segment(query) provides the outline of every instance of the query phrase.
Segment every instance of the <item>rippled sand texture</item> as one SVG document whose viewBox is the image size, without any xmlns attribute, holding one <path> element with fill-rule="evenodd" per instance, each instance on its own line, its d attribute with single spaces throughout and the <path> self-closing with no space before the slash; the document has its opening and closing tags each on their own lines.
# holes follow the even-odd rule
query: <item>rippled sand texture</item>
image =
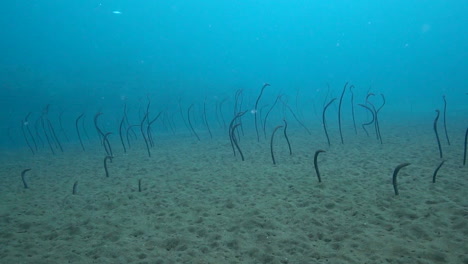
<svg viewBox="0 0 468 264">
<path fill-rule="evenodd" d="M 110 178 L 105 177 L 103 167 L 104 152 L 99 146 L 84 153 L 77 146 L 55 156 L 45 153 L 33 157 L 26 151 L 19 153 L 3 153 L 1 160 L 0 263 L 263 263 L 468 263 L 468 192 L 468 166 L 461 167 L 463 128 L 453 131 L 452 146 L 443 145 L 447 161 L 439 172 L 436 184 L 431 183 L 432 173 L 439 163 L 437 146 L 429 126 L 413 127 L 399 127 L 383 128 L 384 145 L 378 144 L 374 137 L 367 138 L 362 132 L 356 137 L 350 128 L 345 129 L 345 145 L 339 144 L 335 129 L 331 131 L 332 147 L 327 147 L 321 130 L 308 135 L 298 127 L 289 132 L 294 154 L 289 157 L 284 137 L 279 132 L 275 140 L 276 166 L 272 165 L 268 139 L 257 142 L 251 131 L 239 141 L 247 160 L 243 162 L 233 156 L 227 135 L 218 135 L 214 141 L 203 135 L 200 143 L 192 137 L 155 137 L 156 144 L 149 159 L 140 141 L 124 156 L 117 141 L 112 141 L 117 155 L 109 166 Z M 401 170 L 398 177 L 400 196 L 394 196 L 391 180 L 393 169 L 402 162 L 411 162 L 410 166 Z M 326 149 L 318 158 L 323 182 L 319 185 L 313 169 L 313 156 L 316 149 Z M 33 169 L 25 175 L 30 188 L 23 189 L 19 173 L 26 168 Z M 74 181 L 78 181 L 77 195 L 71 194 Z M 138 192 L 138 179 L 142 182 L 142 192 Z"/>
</svg>

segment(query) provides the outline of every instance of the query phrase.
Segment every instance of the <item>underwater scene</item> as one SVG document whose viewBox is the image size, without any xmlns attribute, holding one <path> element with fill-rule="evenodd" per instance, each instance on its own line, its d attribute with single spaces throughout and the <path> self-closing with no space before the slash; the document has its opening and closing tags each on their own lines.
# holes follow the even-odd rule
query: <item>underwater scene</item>
<svg viewBox="0 0 468 264">
<path fill-rule="evenodd" d="M 445 1 L 287 0 L 164 1 L 94 0 L 70 1 L 18 0 L 3 4 L 0 19 L 0 119 L 0 263 L 63 264 L 67 263 L 212 264 L 308 264 L 441 263 L 468 264 L 468 175 L 467 152 L 468 130 L 468 0 Z"/>
</svg>

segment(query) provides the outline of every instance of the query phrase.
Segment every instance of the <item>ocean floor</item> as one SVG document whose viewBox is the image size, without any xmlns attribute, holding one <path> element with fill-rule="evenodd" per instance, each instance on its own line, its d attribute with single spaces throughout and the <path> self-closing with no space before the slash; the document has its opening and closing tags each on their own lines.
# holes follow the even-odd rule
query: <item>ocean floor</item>
<svg viewBox="0 0 468 264">
<path fill-rule="evenodd" d="M 450 147 L 441 136 L 446 161 L 438 174 L 436 184 L 432 183 L 432 174 L 441 161 L 431 126 L 401 126 L 383 129 L 384 145 L 379 144 L 374 134 L 367 138 L 361 129 L 356 137 L 352 128 L 345 128 L 344 145 L 340 144 L 336 129 L 330 132 L 332 145 L 328 148 L 322 131 L 313 131 L 311 136 L 300 128 L 293 128 L 289 133 L 293 152 L 290 156 L 282 131 L 277 133 L 274 144 L 277 165 L 273 165 L 270 154 L 270 139 L 262 138 L 259 143 L 251 130 L 239 141 L 246 161 L 234 156 L 227 135 L 221 134 L 212 139 L 203 134 L 200 142 L 191 136 L 156 136 L 150 159 L 140 138 L 125 155 L 116 136 L 112 140 L 115 156 L 109 166 L 109 177 L 105 177 L 103 163 L 105 152 L 96 142 L 85 142 L 88 151 L 84 152 L 77 145 L 65 144 L 65 152 L 52 155 L 45 149 L 33 157 L 28 149 L 1 152 L 0 185 L 0 263 L 9 263 L 195 263 L 270 263 L 274 264 L 301 263 L 468 263 L 468 166 L 462 167 L 464 129 L 454 130 Z M 405 162 L 412 163 L 398 174 L 399 197 L 394 195 L 392 176 L 395 166 Z M 314 152 L 319 149 L 327 150 L 317 157 L 323 183 L 317 181 L 313 163 Z M 24 189 L 20 176 L 22 169 L 32 168 L 25 176 L 29 189 Z M 72 187 L 76 181 L 77 193 L 72 196 Z M 138 191 L 139 179 L 142 190 Z"/>
</svg>

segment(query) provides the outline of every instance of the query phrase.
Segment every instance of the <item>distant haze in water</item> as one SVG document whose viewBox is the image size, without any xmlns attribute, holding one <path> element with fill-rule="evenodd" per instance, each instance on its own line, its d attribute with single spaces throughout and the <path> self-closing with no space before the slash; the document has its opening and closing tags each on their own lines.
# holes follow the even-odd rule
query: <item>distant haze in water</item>
<svg viewBox="0 0 468 264">
<path fill-rule="evenodd" d="M 265 1 L 46 1 L 19 1 L 4 2 L 0 19 L 0 51 L 0 93 L 3 110 L 1 116 L 11 126 L 30 111 L 39 111 L 48 103 L 59 105 L 67 111 L 78 112 L 85 110 L 96 111 L 102 107 L 119 108 L 125 100 L 137 102 L 149 94 L 156 105 L 174 107 L 179 97 L 200 103 L 207 97 L 211 100 L 228 96 L 233 97 L 236 89 L 243 89 L 254 98 L 265 81 L 271 84 L 270 100 L 280 92 L 294 96 L 299 89 L 303 98 L 315 98 L 321 108 L 328 84 L 334 96 L 338 96 L 345 82 L 354 83 L 357 100 L 361 100 L 368 90 L 386 95 L 388 107 L 397 109 L 399 104 L 412 104 L 413 110 L 433 113 L 434 109 L 442 106 L 441 96 L 446 94 L 452 110 L 467 111 L 467 50 L 468 0 L 438 1 Z"/>
</svg>

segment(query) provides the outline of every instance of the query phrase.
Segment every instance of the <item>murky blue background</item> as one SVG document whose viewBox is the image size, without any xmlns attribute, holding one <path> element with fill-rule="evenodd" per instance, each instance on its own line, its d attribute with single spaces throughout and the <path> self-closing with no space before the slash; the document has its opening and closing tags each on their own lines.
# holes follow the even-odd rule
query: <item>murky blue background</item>
<svg viewBox="0 0 468 264">
<path fill-rule="evenodd" d="M 23 118 L 31 111 L 36 119 L 47 104 L 51 104 L 50 113 L 56 123 L 59 113 L 65 120 L 65 129 L 72 132 L 75 118 L 82 112 L 88 112 L 88 122 L 98 110 L 120 119 L 124 102 L 130 104 L 134 112 L 150 98 L 155 109 L 177 113 L 179 98 L 185 108 L 194 103 L 200 110 L 206 97 L 211 108 L 223 98 L 228 98 L 231 107 L 236 89 L 245 89 L 245 107 L 251 108 L 263 83 L 268 82 L 272 86 L 265 92 L 262 104 L 270 104 L 280 92 L 289 95 L 291 105 L 297 94 L 304 120 L 310 124 L 317 121 L 325 100 L 339 96 L 344 83 L 349 82 L 355 85 L 355 103 L 363 103 L 368 91 L 386 94 L 388 120 L 392 113 L 424 113 L 432 118 L 435 110 L 443 107 L 442 94 L 447 96 L 449 116 L 466 123 L 468 108 L 467 24 L 468 2 L 463 0 L 441 1 L 304 1 L 88 1 L 29 1 L 21 0 L 4 3 L 0 12 L 0 58 L 1 146 L 12 145 L 11 136 L 19 146 L 24 147 L 19 130 Z M 226 118 L 233 115 L 226 110 Z"/>
</svg>

